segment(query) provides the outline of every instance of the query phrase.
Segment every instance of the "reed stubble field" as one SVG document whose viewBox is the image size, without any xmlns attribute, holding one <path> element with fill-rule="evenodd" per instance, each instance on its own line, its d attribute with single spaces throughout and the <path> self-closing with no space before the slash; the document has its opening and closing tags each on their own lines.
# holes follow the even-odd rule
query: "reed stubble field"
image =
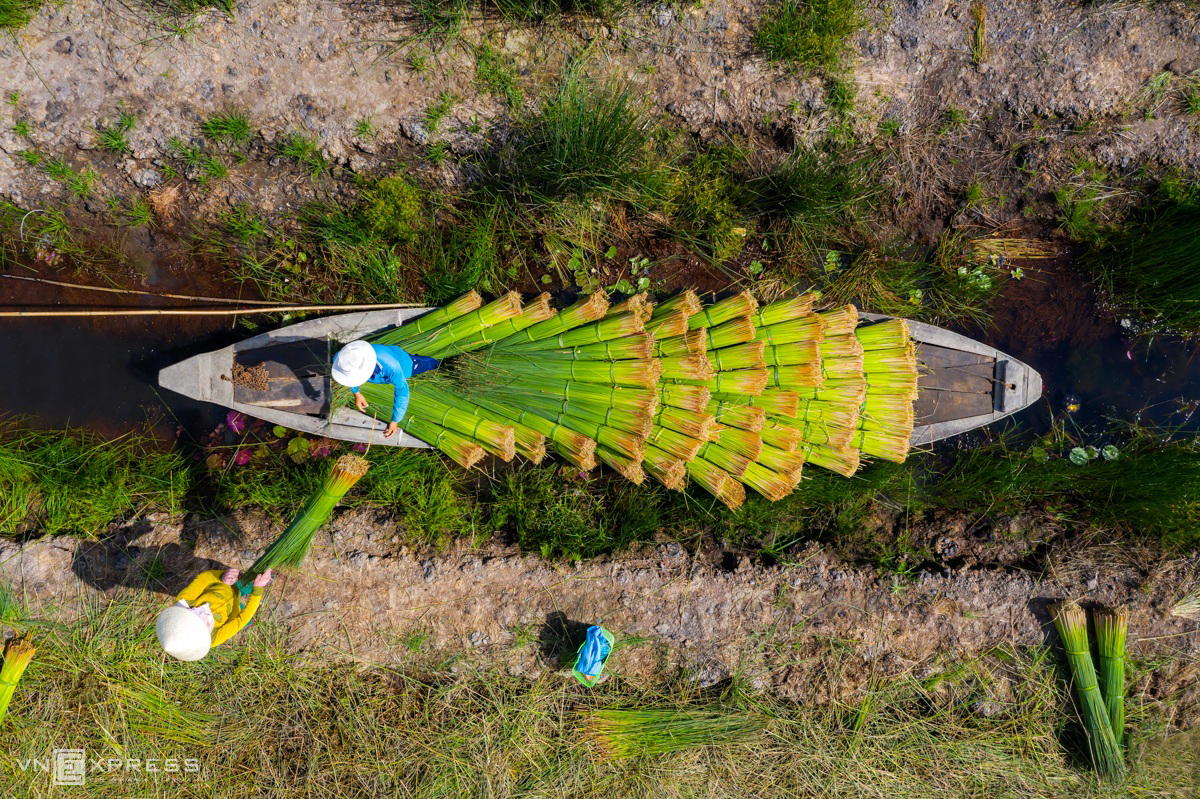
<svg viewBox="0 0 1200 799">
<path fill-rule="evenodd" d="M 41 648 L 0 732 L 24 758 L 63 744 L 134 757 L 200 755 L 199 776 L 95 775 L 91 795 L 374 796 L 1194 796 L 1197 789 L 1195 623 L 1168 614 L 1196 586 L 1197 454 L 1187 435 L 1139 428 L 1085 433 L 1052 408 L 1051 434 L 1032 442 L 1003 439 L 867 470 L 851 482 L 817 473 L 784 505 L 753 499 L 735 514 L 707 500 L 548 468 L 459 472 L 434 456 L 379 458 L 305 568 L 277 586 L 261 621 L 198 668 L 161 661 L 146 623 L 177 582 L 213 563 L 248 565 L 320 481 L 319 442 L 255 431 L 250 465 L 235 463 L 246 442 L 226 429 L 169 451 L 133 435 L 115 443 L 6 422 L 0 457 L 0 531 L 28 543 L 4 543 L 5 625 L 34 631 Z M 1152 333 L 1195 335 L 1187 243 L 1195 230 L 1200 25 L 1191 2 L 785 3 L 150 3 L 1 2 L 0 262 L 7 271 L 140 288 L 166 287 L 292 301 L 448 300 L 464 292 L 750 290 L 766 300 L 814 286 L 830 301 L 950 324 L 983 325 L 1013 287 L 1078 259 L 1112 316 Z M 1130 607 L 1129 782 L 1111 786 L 1092 777 L 1045 606 L 1068 596 Z M 569 685 L 560 670 L 564 639 L 598 618 L 622 633 L 610 680 L 590 694 Z M 4 759 L 5 795 L 51 796 L 49 778 Z M 673 750 L 670 724 L 690 743 Z"/>
</svg>

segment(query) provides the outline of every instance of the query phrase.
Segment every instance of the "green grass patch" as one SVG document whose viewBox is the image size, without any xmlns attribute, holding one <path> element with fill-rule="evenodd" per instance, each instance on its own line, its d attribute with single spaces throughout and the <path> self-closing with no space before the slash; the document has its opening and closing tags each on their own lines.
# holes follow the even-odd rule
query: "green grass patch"
<svg viewBox="0 0 1200 799">
<path fill-rule="evenodd" d="M 250 140 L 252 131 L 248 114 L 237 112 L 231 112 L 212 116 L 201 123 L 201 130 L 204 136 L 215 141 L 226 141 L 236 144 L 242 144 Z"/>
<path fill-rule="evenodd" d="M 768 9 L 755 33 L 755 43 L 770 59 L 803 69 L 836 72 L 842 70 L 851 48 L 850 37 L 865 24 L 857 0 L 784 0 Z"/>
<path fill-rule="evenodd" d="M 28 23 L 43 5 L 43 0 L 0 0 L 0 30 L 15 32 Z"/>
<path fill-rule="evenodd" d="M 510 109 L 519 110 L 523 102 L 523 95 L 512 59 L 492 49 L 490 45 L 484 44 L 476 50 L 476 83 L 484 91 L 502 98 Z"/>
<path fill-rule="evenodd" d="M 128 112 L 122 112 L 115 123 L 97 126 L 97 143 L 104 150 L 121 154 L 131 151 L 127 135 L 136 122 L 136 116 Z"/>
<path fill-rule="evenodd" d="M 743 176 L 738 172 L 745 155 L 736 147 L 725 144 L 696 154 L 685 166 L 673 173 L 668 192 L 668 206 L 671 210 L 676 235 L 692 244 L 716 262 L 727 261 L 742 250 L 751 224 L 742 207 Z"/>
<path fill-rule="evenodd" d="M 395 175 L 380 180 L 371 188 L 363 192 L 365 218 L 373 231 L 390 240 L 407 243 L 413 241 L 424 226 L 423 192 L 403 175 Z"/>
<path fill-rule="evenodd" d="M 287 137 L 280 149 L 280 154 L 285 157 L 290 158 L 307 171 L 311 179 L 315 179 L 324 173 L 328 165 L 320 151 L 319 142 L 316 136 L 308 136 L 297 132 Z"/>
</svg>

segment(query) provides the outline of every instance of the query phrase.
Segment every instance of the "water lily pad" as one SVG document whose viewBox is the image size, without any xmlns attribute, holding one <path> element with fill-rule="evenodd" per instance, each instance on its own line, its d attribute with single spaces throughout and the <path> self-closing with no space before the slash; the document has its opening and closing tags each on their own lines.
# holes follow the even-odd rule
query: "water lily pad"
<svg viewBox="0 0 1200 799">
<path fill-rule="evenodd" d="M 1050 457 L 1049 452 L 1043 447 L 1034 447 L 1030 450 L 1030 454 L 1033 459 L 1039 463 L 1047 463 Z"/>
<path fill-rule="evenodd" d="M 1113 461 L 1118 458 L 1120 453 L 1118 448 L 1115 446 L 1110 444 L 1103 447 L 1101 452 L 1105 460 Z"/>
<path fill-rule="evenodd" d="M 309 440 L 301 436 L 296 436 L 289 441 L 285 452 L 291 459 L 297 463 L 304 461 L 309 456 L 310 444 Z"/>
<path fill-rule="evenodd" d="M 1069 454 L 1069 458 L 1072 463 L 1078 466 L 1086 465 L 1089 459 L 1086 450 L 1081 447 L 1074 447 Z"/>
<path fill-rule="evenodd" d="M 1100 453 L 1098 449 L 1094 446 L 1088 445 L 1085 449 L 1087 456 L 1089 460 L 1093 460 L 1099 457 Z"/>
<path fill-rule="evenodd" d="M 281 425 L 277 425 L 272 428 L 272 434 L 277 437 L 281 438 L 287 435 L 287 428 Z"/>
</svg>

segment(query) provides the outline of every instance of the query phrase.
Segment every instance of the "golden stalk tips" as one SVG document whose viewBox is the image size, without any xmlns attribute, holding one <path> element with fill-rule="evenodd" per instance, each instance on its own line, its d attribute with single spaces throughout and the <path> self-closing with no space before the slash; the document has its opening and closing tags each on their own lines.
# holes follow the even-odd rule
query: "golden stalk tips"
<svg viewBox="0 0 1200 799">
<path fill-rule="evenodd" d="M 649 295 L 645 292 L 632 295 L 624 301 L 608 309 L 607 316 L 611 316 L 621 313 L 634 313 L 649 318 L 654 304 L 649 301 Z"/>
<path fill-rule="evenodd" d="M 345 481 L 352 485 L 367 473 L 370 466 L 370 462 L 356 454 L 345 454 L 337 458 L 331 470 L 331 478 L 339 482 Z"/>
<path fill-rule="evenodd" d="M 712 328 L 737 317 L 745 317 L 754 313 L 758 309 L 758 304 L 749 291 L 744 291 L 712 305 L 701 308 L 699 312 L 689 318 L 688 322 L 690 328 L 708 327 Z"/>
<path fill-rule="evenodd" d="M 654 423 L 692 437 L 704 440 L 708 438 L 715 423 L 715 418 L 711 414 L 694 412 L 669 406 L 663 406 L 654 417 Z"/>
<path fill-rule="evenodd" d="M 1174 604 L 1171 609 L 1171 615 L 1180 618 L 1196 621 L 1200 621 L 1200 589 L 1192 591 Z"/>
<path fill-rule="evenodd" d="M 779 474 L 757 463 L 751 463 L 742 475 L 737 478 L 771 501 L 777 501 L 788 495 L 792 491 L 796 484 L 791 476 Z"/>
<path fill-rule="evenodd" d="M 643 466 L 647 472 L 670 490 L 682 490 L 686 487 L 687 474 L 684 462 L 672 456 L 665 451 L 650 445 L 644 447 L 644 459 Z"/>
<path fill-rule="evenodd" d="M 669 384 L 659 385 L 658 395 L 660 403 L 696 412 L 701 412 L 705 410 L 711 397 L 711 390 L 703 385 Z"/>
<path fill-rule="evenodd" d="M 817 314 L 826 323 L 825 337 L 838 336 L 853 336 L 858 323 L 858 313 L 855 306 L 849 304 Z"/>
<path fill-rule="evenodd" d="M 716 465 L 708 461 L 700 459 L 691 459 L 685 462 L 685 468 L 688 475 L 692 480 L 715 496 L 719 497 L 726 483 L 733 480 L 728 473 Z"/>
<path fill-rule="evenodd" d="M 794 364 L 787 366 L 769 367 L 766 371 L 768 375 L 767 387 L 789 390 L 807 389 L 812 390 L 820 389 L 825 384 L 825 378 L 819 362 Z"/>
<path fill-rule="evenodd" d="M 768 415 L 794 418 L 798 415 L 800 400 L 796 391 L 774 388 L 767 388 L 760 395 L 747 398 L 751 406 L 762 409 Z"/>
<path fill-rule="evenodd" d="M 714 437 L 716 442 L 724 448 L 742 455 L 752 461 L 757 459 L 761 453 L 763 442 L 762 436 L 758 433 L 738 428 L 716 425 Z"/>
<path fill-rule="evenodd" d="M 657 338 L 667 339 L 685 335 L 688 331 L 688 315 L 684 308 L 677 308 L 672 311 L 651 317 L 645 324 L 646 329 Z"/>
<path fill-rule="evenodd" d="M 670 357 L 658 359 L 662 369 L 662 377 L 668 379 L 691 380 L 702 381 L 713 377 L 715 373 L 708 357 L 701 355 L 691 355 L 679 357 Z"/>
<path fill-rule="evenodd" d="M 32 635 L 29 631 L 19 636 L 14 636 L 7 641 L 4 647 L 4 671 L 16 671 L 18 676 L 23 672 L 36 653 L 36 648 L 32 642 Z"/>
<path fill-rule="evenodd" d="M 789 452 L 797 449 L 802 441 L 801 432 L 793 426 L 782 423 L 778 420 L 768 419 L 759 433 L 764 443 Z"/>
<path fill-rule="evenodd" d="M 816 295 L 810 292 L 768 304 L 759 310 L 754 316 L 754 324 L 759 326 L 774 324 L 809 315 L 813 309 Z"/>
<path fill-rule="evenodd" d="M 706 352 L 707 346 L 705 327 L 694 331 L 690 331 L 682 335 L 656 341 L 655 348 L 655 354 L 661 357 L 702 354 Z"/>
<path fill-rule="evenodd" d="M 642 467 L 642 461 L 640 453 L 637 457 L 628 457 L 605 446 L 599 446 L 595 452 L 605 464 L 622 474 L 625 478 L 638 485 L 645 481 L 645 473 Z"/>
<path fill-rule="evenodd" d="M 748 341 L 742 344 L 710 350 L 706 358 L 716 372 L 729 371 L 741 369 L 765 369 L 763 354 L 766 342 L 758 341 Z"/>
<path fill-rule="evenodd" d="M 655 425 L 646 441 L 647 445 L 653 445 L 686 462 L 693 460 L 704 442 L 674 430 L 659 425 Z"/>
<path fill-rule="evenodd" d="M 483 304 L 482 298 L 477 291 L 472 290 L 445 306 L 451 319 L 479 309 Z"/>
<path fill-rule="evenodd" d="M 556 312 L 551 301 L 552 299 L 550 293 L 542 293 L 522 307 L 520 315 L 524 319 L 534 323 L 546 320 L 554 316 Z"/>
<path fill-rule="evenodd" d="M 762 429 L 766 415 L 763 409 L 746 404 L 726 401 L 712 400 L 707 407 L 708 413 L 713 415 L 719 422 L 726 425 L 756 432 Z"/>
<path fill-rule="evenodd" d="M 652 315 L 652 320 L 656 319 L 676 310 L 683 310 L 685 318 L 695 314 L 701 309 L 702 305 L 698 297 L 694 291 L 689 289 L 677 295 L 654 307 Z"/>
<path fill-rule="evenodd" d="M 843 449 L 834 449 L 818 444 L 808 444 L 801 448 L 807 462 L 846 477 L 852 477 L 859 467 L 860 463 L 860 455 L 858 450 L 851 447 Z"/>
<path fill-rule="evenodd" d="M 749 317 L 739 317 L 713 328 L 697 328 L 697 330 L 707 330 L 706 340 L 708 349 L 718 349 L 724 347 L 728 347 L 754 340 L 757 332 L 756 327 Z"/>
<path fill-rule="evenodd" d="M 697 457 L 715 464 L 726 471 L 735 478 L 739 477 L 746 471 L 752 460 L 744 455 L 711 442 L 705 444 L 698 453 Z"/>
<path fill-rule="evenodd" d="M 745 499 L 745 490 L 741 483 L 734 479 L 729 479 L 722 485 L 721 489 L 716 495 L 719 500 L 732 510 L 741 507 Z"/>
</svg>

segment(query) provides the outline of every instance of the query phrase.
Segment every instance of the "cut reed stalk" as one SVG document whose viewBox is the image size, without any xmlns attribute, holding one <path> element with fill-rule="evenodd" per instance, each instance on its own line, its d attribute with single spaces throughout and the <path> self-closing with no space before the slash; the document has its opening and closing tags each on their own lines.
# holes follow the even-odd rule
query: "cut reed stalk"
<svg viewBox="0 0 1200 799">
<path fill-rule="evenodd" d="M 602 319 L 608 311 L 609 303 L 606 293 L 598 291 L 562 310 L 555 316 L 524 329 L 497 343 L 497 349 L 504 349 L 521 344 L 560 334 L 571 329 Z"/>
<path fill-rule="evenodd" d="M 1100 686 L 1116 744 L 1120 748 L 1123 744 L 1125 720 L 1125 649 L 1128 625 L 1128 615 L 1124 608 L 1098 610 L 1094 616 L 1099 662 Z"/>
<path fill-rule="evenodd" d="M 826 323 L 825 336 L 853 336 L 859 320 L 857 309 L 852 304 L 848 304 L 816 314 Z"/>
<path fill-rule="evenodd" d="M 761 453 L 763 442 L 762 436 L 758 433 L 737 428 L 717 425 L 713 435 L 709 436 L 709 441 L 714 441 L 723 447 L 744 456 L 750 460 L 756 460 Z"/>
<path fill-rule="evenodd" d="M 764 443 L 789 452 L 797 449 L 802 442 L 801 432 L 796 428 L 769 417 L 761 430 L 757 431 Z"/>
<path fill-rule="evenodd" d="M 707 351 L 707 329 L 700 328 L 680 336 L 676 336 L 664 339 L 655 339 L 655 354 L 660 357 L 702 354 Z"/>
<path fill-rule="evenodd" d="M 819 365 L 821 358 L 820 342 L 814 341 L 800 341 L 782 345 L 767 345 L 764 349 L 764 360 L 767 365 L 774 366 L 788 366 L 800 364 L 815 363 Z"/>
<path fill-rule="evenodd" d="M 512 429 L 516 452 L 536 464 L 541 462 L 546 454 L 546 437 L 542 434 L 489 409 L 445 391 L 423 384 L 419 389 L 441 403 L 482 417 L 490 421 Z"/>
<path fill-rule="evenodd" d="M 815 390 L 820 388 L 824 385 L 825 381 L 820 362 L 811 362 L 784 366 L 775 366 L 767 368 L 766 372 L 768 376 L 767 387 L 795 391 L 803 389 Z"/>
<path fill-rule="evenodd" d="M 663 484 L 667 489 L 682 491 L 686 486 L 687 474 L 684 462 L 664 450 L 647 444 L 644 448 L 644 457 L 643 466 L 646 472 Z"/>
<path fill-rule="evenodd" d="M 795 451 L 787 451 L 764 443 L 757 462 L 777 473 L 788 476 L 798 476 L 805 462 L 802 454 Z"/>
<path fill-rule="evenodd" d="M 551 350 L 545 351 L 546 356 L 563 356 L 578 360 L 591 360 L 595 361 L 635 359 L 647 359 L 655 356 L 655 343 L 652 335 L 645 333 L 639 333 L 623 337 L 588 345 L 578 346 L 568 350 Z M 536 357 L 544 357 L 540 351 Z"/>
<path fill-rule="evenodd" d="M 826 334 L 825 330 L 826 324 L 818 314 L 779 323 L 756 328 L 755 338 L 773 346 L 779 346 L 808 341 L 820 342 Z"/>
<path fill-rule="evenodd" d="M 806 444 L 800 448 L 804 455 L 806 462 L 834 472 L 845 477 L 852 477 L 859 467 L 860 463 L 860 455 L 858 450 L 851 447 L 839 450 L 830 448 L 819 444 Z"/>
<path fill-rule="evenodd" d="M 694 458 L 704 442 L 679 432 L 655 424 L 646 442 L 649 445 L 653 445 L 686 462 L 690 461 Z"/>
<path fill-rule="evenodd" d="M 708 361 L 716 372 L 726 372 L 741 369 L 765 369 L 763 354 L 765 343 L 760 341 L 749 341 L 743 344 L 717 349 L 710 349 L 706 356 Z"/>
<path fill-rule="evenodd" d="M 1106 779 L 1116 780 L 1122 777 L 1125 769 L 1123 757 L 1114 735 L 1108 711 L 1100 691 L 1089 645 L 1086 614 L 1076 602 L 1071 601 L 1058 604 L 1052 610 L 1053 620 L 1064 649 L 1084 720 L 1092 762 L 1097 772 Z"/>
<path fill-rule="evenodd" d="M 707 330 L 706 339 L 708 350 L 716 349 L 754 341 L 756 334 L 756 328 L 749 317 L 739 317 L 713 328 L 697 328 Z"/>
<path fill-rule="evenodd" d="M 443 326 L 404 342 L 404 348 L 409 352 L 415 354 L 425 354 L 430 351 L 447 351 L 460 340 L 472 337 L 488 327 L 512 318 L 520 314 L 522 309 L 520 294 L 516 292 L 509 292 L 493 302 L 449 321 Z"/>
<path fill-rule="evenodd" d="M 662 406 L 654 417 L 654 423 L 698 439 L 704 440 L 708 438 L 716 421 L 712 415 L 707 413 L 699 413 L 669 406 Z"/>
<path fill-rule="evenodd" d="M 766 386 L 769 375 L 765 369 L 751 369 L 726 372 L 718 372 L 714 377 L 704 381 L 684 381 L 689 384 L 706 386 L 711 392 L 719 393 L 752 395 L 760 394 Z"/>
<path fill-rule="evenodd" d="M 649 299 L 649 295 L 645 292 L 641 292 L 633 295 L 624 301 L 616 305 L 611 306 L 608 310 L 606 316 L 611 316 L 626 313 L 634 313 L 643 316 L 646 320 L 651 316 L 654 305 Z"/>
<path fill-rule="evenodd" d="M 856 328 L 855 334 L 864 350 L 888 349 L 904 347 L 911 341 L 909 325 L 905 319 L 890 319 L 883 321 L 869 324 Z"/>
<path fill-rule="evenodd" d="M 683 308 L 677 308 L 672 312 L 653 317 L 646 323 L 646 330 L 658 338 L 671 338 L 685 335 L 689 331 L 688 324 L 689 316 Z"/>
<path fill-rule="evenodd" d="M 596 453 L 601 461 L 621 474 L 625 478 L 638 485 L 642 484 L 645 479 L 645 472 L 642 467 L 642 461 L 640 451 L 638 457 L 630 457 L 623 453 L 602 445 L 597 447 Z"/>
<path fill-rule="evenodd" d="M 545 436 L 553 443 L 555 451 L 578 468 L 585 471 L 592 469 L 596 464 L 594 453 L 596 445 L 595 440 L 583 434 L 533 413 L 513 407 L 504 403 L 490 400 L 479 399 L 475 401 L 483 408 L 515 422 L 526 426 Z"/>
<path fill-rule="evenodd" d="M 497 349 L 505 353 L 535 353 L 546 350 L 565 349 L 621 338 L 645 331 L 645 323 L 642 317 L 632 312 L 608 317 L 558 334 L 544 337 L 535 341 L 522 343 L 497 345 Z"/>
<path fill-rule="evenodd" d="M 532 358 L 520 355 L 497 355 L 489 359 L 488 367 L 506 373 L 522 381 L 535 377 L 547 380 L 593 383 L 611 386 L 626 386 L 656 388 L 661 368 L 656 359 L 625 360 L 619 361 L 578 361 L 566 359 Z"/>
<path fill-rule="evenodd" d="M 482 446 L 478 443 L 456 432 L 442 427 L 432 422 L 411 415 L 405 417 L 400 424 L 401 428 L 445 454 L 465 469 L 469 469 L 479 462 L 486 454 Z"/>
<path fill-rule="evenodd" d="M 723 469 L 735 478 L 739 478 L 746 470 L 753 460 L 741 454 L 725 448 L 715 443 L 710 442 L 703 445 L 697 455 L 697 458 L 711 462 Z"/>
<path fill-rule="evenodd" d="M 457 432 L 476 441 L 488 452 L 508 462 L 515 456 L 515 432 L 510 425 L 495 422 L 474 413 L 474 409 L 466 410 L 438 401 L 421 384 L 412 387 L 409 413 L 429 420 L 440 426 Z"/>
<path fill-rule="evenodd" d="M 703 381 L 716 376 L 710 360 L 710 356 L 702 355 L 695 355 L 668 357 L 658 359 L 662 369 L 662 378 L 669 379 Z"/>
<path fill-rule="evenodd" d="M 247 571 L 249 576 L 256 576 L 264 573 L 269 569 L 280 569 L 299 566 L 307 555 L 316 532 L 324 525 L 338 503 L 368 470 L 370 463 L 357 455 L 348 454 L 338 457 L 331 466 L 321 487 L 309 497 L 305 505 L 284 531 L 251 566 Z"/>
<path fill-rule="evenodd" d="M 702 308 L 688 319 L 689 329 L 695 329 L 701 327 L 713 328 L 737 317 L 746 317 L 758 310 L 758 304 L 749 291 L 743 291 L 738 294 L 714 304 Z"/>
<path fill-rule="evenodd" d="M 799 472 L 794 475 L 778 473 L 758 463 L 750 463 L 744 473 L 739 476 L 735 475 L 739 481 L 750 487 L 771 501 L 777 501 L 788 495 L 795 487 L 799 479 Z"/>
<path fill-rule="evenodd" d="M 655 306 L 652 313 L 652 320 L 657 319 L 675 311 L 682 310 L 688 318 L 701 310 L 702 304 L 694 291 L 689 289 Z"/>
<path fill-rule="evenodd" d="M 696 412 L 703 412 L 706 408 L 712 394 L 708 387 L 700 385 L 660 384 L 658 391 L 658 397 L 661 403 L 666 405 Z"/>
<path fill-rule="evenodd" d="M 446 346 L 428 349 L 424 354 L 434 357 L 443 358 L 475 351 L 502 340 L 518 332 L 542 321 L 552 318 L 556 312 L 551 303 L 551 296 L 546 292 L 523 306 L 519 315 L 482 329 L 478 333 Z"/>
<path fill-rule="evenodd" d="M 656 759 L 668 753 L 709 746 L 755 743 L 765 723 L 759 717 L 722 709 L 705 710 L 609 709 L 592 711 L 585 721 L 590 735 L 609 756 L 617 758 L 634 757 L 651 757 Z"/>
<path fill-rule="evenodd" d="M 750 406 L 745 400 L 737 401 L 722 401 L 713 399 L 706 408 L 708 413 L 714 416 L 717 421 L 725 425 L 756 432 L 761 430 L 765 422 L 766 415 L 763 409 Z"/>
<path fill-rule="evenodd" d="M 461 316 L 479 309 L 482 305 L 482 299 L 476 291 L 472 290 L 463 296 L 441 308 L 432 310 L 425 314 L 409 321 L 372 339 L 376 343 L 387 345 L 400 345 L 409 339 L 429 332 Z"/>
<path fill-rule="evenodd" d="M 766 326 L 810 315 L 813 309 L 816 295 L 812 293 L 806 293 L 771 303 L 758 310 L 753 317 L 753 321 L 756 326 Z"/>
<path fill-rule="evenodd" d="M 30 633 L 12 637 L 5 643 L 3 664 L 0 668 L 0 725 L 2 725 L 7 713 L 8 708 L 15 693 L 16 687 L 36 652 L 36 647 L 33 646 Z"/>
</svg>

